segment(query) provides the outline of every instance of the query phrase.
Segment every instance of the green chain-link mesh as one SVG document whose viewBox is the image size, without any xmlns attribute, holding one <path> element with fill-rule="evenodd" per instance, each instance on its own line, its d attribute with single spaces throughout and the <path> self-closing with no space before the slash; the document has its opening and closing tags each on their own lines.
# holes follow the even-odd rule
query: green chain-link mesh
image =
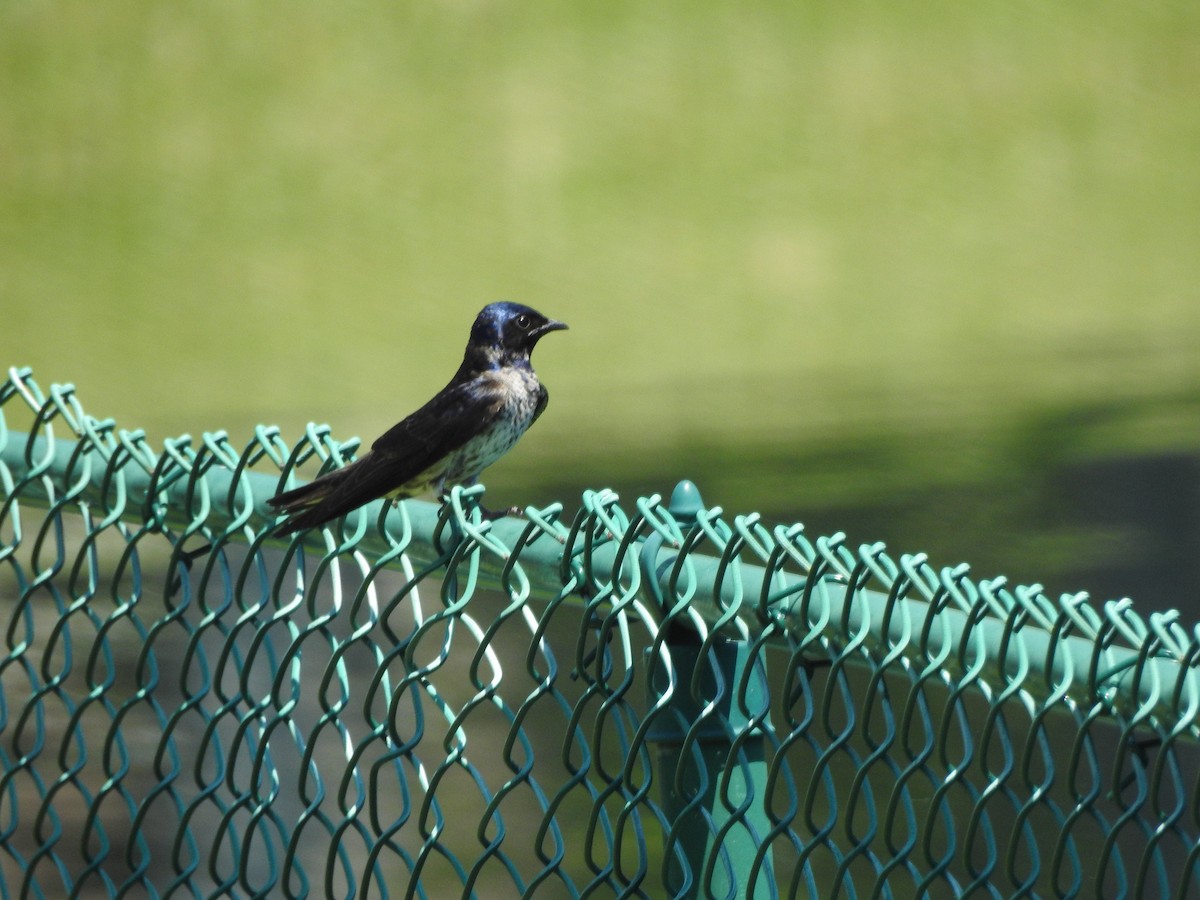
<svg viewBox="0 0 1200 900">
<path fill-rule="evenodd" d="M 653 496 L 624 509 L 610 491 L 586 492 L 573 519 L 558 505 L 489 524 L 478 513 L 479 489 L 456 490 L 445 504 L 372 505 L 335 527 L 287 543 L 269 538 L 265 501 L 310 456 L 336 466 L 354 449 L 316 426 L 291 450 L 270 427 L 239 449 L 222 433 L 172 440 L 157 454 L 141 435 L 86 416 L 69 385 L 43 392 L 24 369 L 0 385 L 0 603 L 5 629 L 0 671 L 0 896 L 422 896 L 1187 897 L 1200 889 L 1199 631 L 1188 635 L 1172 612 L 1141 618 L 1126 601 L 1094 605 L 1082 593 L 1052 601 L 1038 589 L 970 579 L 965 567 L 935 570 L 922 555 L 891 558 L 880 544 L 849 548 L 842 534 L 810 540 L 799 526 L 767 528 L 755 515 L 725 518 L 683 484 L 668 505 Z"/>
</svg>

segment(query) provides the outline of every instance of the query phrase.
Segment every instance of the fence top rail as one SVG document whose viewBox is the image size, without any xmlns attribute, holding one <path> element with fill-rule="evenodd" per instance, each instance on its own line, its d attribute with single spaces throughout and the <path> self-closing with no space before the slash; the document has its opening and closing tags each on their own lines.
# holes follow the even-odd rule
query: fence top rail
<svg viewBox="0 0 1200 900">
<path fill-rule="evenodd" d="M 484 521 L 477 507 L 482 488 L 454 489 L 445 504 L 408 500 L 395 506 L 377 500 L 334 526 L 280 539 L 269 533 L 275 519 L 265 500 L 296 479 L 295 470 L 314 457 L 325 467 L 340 465 L 354 453 L 358 440 L 338 442 L 327 425 L 311 425 L 292 447 L 274 426 L 259 426 L 243 447 L 222 431 L 168 439 L 157 453 L 141 431 L 127 431 L 85 413 L 71 384 L 55 384 L 43 393 L 28 368 L 11 368 L 0 387 L 0 520 L 15 503 L 84 509 L 107 525 L 132 522 L 168 535 L 182 556 L 231 540 L 286 549 L 298 543 L 327 555 L 358 553 L 382 559 L 400 547 L 418 565 L 436 566 L 452 553 L 475 552 L 483 582 L 506 592 L 523 591 L 544 602 L 580 601 L 602 608 L 648 607 L 661 625 L 685 621 L 709 641 L 733 635 L 746 640 L 781 642 L 813 659 L 829 658 L 853 646 L 875 655 L 896 656 L 917 669 L 936 668 L 944 678 L 981 677 L 998 691 L 1016 688 L 1042 700 L 1052 697 L 1080 708 L 1122 712 L 1132 728 L 1149 724 L 1172 736 L 1200 737 L 1200 624 L 1187 631 L 1176 610 L 1141 616 L 1128 598 L 1095 604 L 1083 591 L 1050 599 L 1038 584 L 1010 586 L 1004 578 L 974 579 L 967 565 L 935 568 L 923 554 L 890 555 L 882 542 L 850 546 L 842 533 L 810 539 L 800 524 L 768 526 L 755 514 L 725 517 L 719 508 L 705 508 L 694 485 L 682 481 L 668 502 L 656 495 L 639 499 L 627 510 L 611 490 L 585 491 L 575 517 L 566 518 L 562 504 L 526 509 L 524 518 Z M 6 411 L 31 417 L 26 431 L 9 429 Z"/>
</svg>

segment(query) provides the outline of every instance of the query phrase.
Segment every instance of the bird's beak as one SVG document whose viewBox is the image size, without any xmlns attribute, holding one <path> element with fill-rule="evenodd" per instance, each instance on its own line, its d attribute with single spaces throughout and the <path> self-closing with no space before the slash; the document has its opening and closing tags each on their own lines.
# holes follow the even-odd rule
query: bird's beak
<svg viewBox="0 0 1200 900">
<path fill-rule="evenodd" d="M 568 326 L 566 323 L 555 320 L 549 320 L 537 330 L 537 336 L 539 337 L 544 334 L 556 330 L 567 330 Z"/>
</svg>

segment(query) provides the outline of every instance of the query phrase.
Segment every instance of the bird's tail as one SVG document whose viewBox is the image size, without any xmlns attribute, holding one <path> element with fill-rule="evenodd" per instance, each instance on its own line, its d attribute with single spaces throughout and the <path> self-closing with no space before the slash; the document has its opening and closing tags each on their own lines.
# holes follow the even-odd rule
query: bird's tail
<svg viewBox="0 0 1200 900">
<path fill-rule="evenodd" d="M 343 480 L 347 469 L 338 469 L 330 472 L 308 483 L 269 498 L 266 503 L 277 510 L 290 516 L 273 530 L 277 535 L 284 535 L 322 524 L 337 516 L 342 510 L 331 509 L 328 501 Z"/>
</svg>

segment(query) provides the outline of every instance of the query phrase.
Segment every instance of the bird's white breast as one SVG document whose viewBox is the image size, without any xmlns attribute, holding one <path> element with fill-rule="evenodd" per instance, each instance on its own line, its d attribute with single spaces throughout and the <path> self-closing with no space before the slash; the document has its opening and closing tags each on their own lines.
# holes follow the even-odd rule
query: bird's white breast
<svg viewBox="0 0 1200 900">
<path fill-rule="evenodd" d="M 483 377 L 490 381 L 497 395 L 502 398 L 495 425 L 469 441 L 453 454 L 443 478 L 444 483 L 452 483 L 472 478 L 505 454 L 529 427 L 536 415 L 541 389 L 540 383 L 531 369 L 514 367 L 503 367 L 488 371 Z"/>
</svg>

